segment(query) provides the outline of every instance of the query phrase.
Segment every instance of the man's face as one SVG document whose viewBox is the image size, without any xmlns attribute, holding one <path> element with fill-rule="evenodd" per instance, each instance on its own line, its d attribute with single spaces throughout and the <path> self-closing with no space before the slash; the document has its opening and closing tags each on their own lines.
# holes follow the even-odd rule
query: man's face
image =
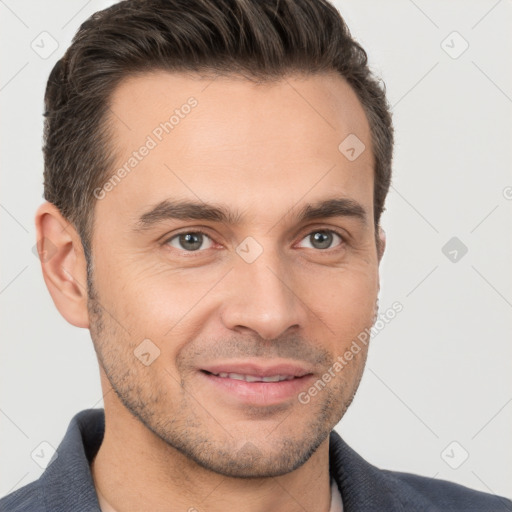
<svg viewBox="0 0 512 512">
<path fill-rule="evenodd" d="M 348 349 L 359 333 L 372 326 L 378 289 L 378 262 L 373 221 L 373 164 L 369 126 L 355 94 L 338 75 L 292 77 L 262 86 L 235 77 L 210 79 L 160 72 L 127 79 L 115 91 L 111 102 L 113 143 L 119 177 L 98 194 L 92 243 L 94 290 L 88 306 L 91 334 L 104 373 L 123 405 L 154 434 L 204 467 L 230 476 L 272 476 L 286 473 L 302 465 L 321 444 L 348 407 L 359 384 L 366 357 L 365 347 L 323 386 L 319 385 L 307 404 L 299 400 Z M 358 158 L 337 148 L 351 133 L 367 146 Z M 204 208 L 223 208 L 228 216 L 193 214 L 198 208 L 169 208 L 179 202 L 195 203 Z M 333 199 L 328 208 L 314 216 L 302 215 Z"/>
</svg>

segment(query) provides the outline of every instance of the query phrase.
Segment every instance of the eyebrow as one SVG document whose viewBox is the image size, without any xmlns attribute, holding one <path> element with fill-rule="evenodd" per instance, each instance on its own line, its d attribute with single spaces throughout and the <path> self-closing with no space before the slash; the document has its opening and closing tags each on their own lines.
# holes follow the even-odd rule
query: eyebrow
<svg viewBox="0 0 512 512">
<path fill-rule="evenodd" d="M 132 229 L 137 232 L 145 231 L 167 220 L 205 220 L 234 225 L 240 224 L 244 218 L 241 212 L 231 210 L 224 205 L 212 204 L 187 200 L 166 200 L 160 202 L 140 216 Z M 333 198 L 305 205 L 299 210 L 297 218 L 298 223 L 324 218 L 339 217 L 348 217 L 353 218 L 366 226 L 368 222 L 368 215 L 364 207 L 358 202 L 349 198 Z"/>
</svg>

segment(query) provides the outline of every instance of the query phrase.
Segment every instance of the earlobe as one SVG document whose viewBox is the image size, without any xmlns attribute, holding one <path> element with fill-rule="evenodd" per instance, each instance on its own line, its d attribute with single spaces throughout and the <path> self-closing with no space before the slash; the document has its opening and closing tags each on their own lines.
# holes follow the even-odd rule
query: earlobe
<svg viewBox="0 0 512 512">
<path fill-rule="evenodd" d="M 35 216 L 35 223 L 37 239 L 37 248 L 45 282 L 55 305 L 64 318 L 70 323 L 78 327 L 88 328 L 89 324 L 87 308 L 86 262 L 80 238 L 73 225 L 64 218 L 56 206 L 46 201 L 38 209 Z"/>
</svg>

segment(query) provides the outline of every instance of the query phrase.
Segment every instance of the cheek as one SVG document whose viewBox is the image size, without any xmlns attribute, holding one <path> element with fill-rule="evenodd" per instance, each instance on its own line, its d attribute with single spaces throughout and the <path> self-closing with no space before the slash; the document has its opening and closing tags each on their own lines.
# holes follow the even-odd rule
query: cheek
<svg viewBox="0 0 512 512">
<path fill-rule="evenodd" d="M 308 306 L 325 320 L 337 337 L 344 337 L 356 336 L 373 322 L 374 311 L 378 290 L 378 277 L 374 268 L 366 267 L 348 269 L 347 268 L 335 270 L 331 269 L 327 273 L 317 275 L 314 280 L 315 286 L 309 285 L 308 300 Z"/>
<path fill-rule="evenodd" d="M 205 307 L 209 303 L 205 296 L 218 278 L 211 273 L 208 277 L 204 272 L 201 277 L 190 272 L 186 273 L 174 272 L 167 266 L 125 262 L 122 267 L 116 267 L 115 279 L 112 274 L 107 278 L 109 286 L 104 288 L 107 302 L 112 306 L 109 310 L 130 335 L 132 342 L 148 338 L 154 342 L 166 356 L 168 362 L 188 341 L 198 335 L 203 324 Z"/>
</svg>

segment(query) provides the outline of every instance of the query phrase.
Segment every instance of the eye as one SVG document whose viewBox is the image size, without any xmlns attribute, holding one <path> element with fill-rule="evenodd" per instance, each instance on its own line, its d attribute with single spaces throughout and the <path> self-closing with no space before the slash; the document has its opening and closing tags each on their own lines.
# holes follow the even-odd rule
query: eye
<svg viewBox="0 0 512 512">
<path fill-rule="evenodd" d="M 183 232 L 173 236 L 166 241 L 165 243 L 177 249 L 183 250 L 190 252 L 198 251 L 200 249 L 209 249 L 212 245 L 212 239 L 206 234 L 199 231 L 191 231 L 189 232 Z M 203 244 L 206 240 L 207 245 L 205 248 Z"/>
<path fill-rule="evenodd" d="M 324 250 L 331 248 L 331 245 L 337 237 L 341 242 L 337 245 L 342 245 L 344 241 L 343 237 L 335 231 L 331 230 L 314 230 L 303 239 L 311 243 L 310 244 L 309 248 Z"/>
</svg>

